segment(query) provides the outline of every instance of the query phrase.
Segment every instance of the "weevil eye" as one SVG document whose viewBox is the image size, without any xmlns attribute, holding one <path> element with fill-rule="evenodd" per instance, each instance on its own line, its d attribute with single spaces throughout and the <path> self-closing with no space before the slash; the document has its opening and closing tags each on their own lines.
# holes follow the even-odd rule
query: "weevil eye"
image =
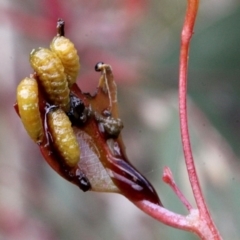
<svg viewBox="0 0 240 240">
<path fill-rule="evenodd" d="M 110 111 L 108 110 L 104 110 L 103 112 L 103 116 L 106 117 L 111 117 L 112 115 Z"/>
<path fill-rule="evenodd" d="M 103 62 L 98 62 L 95 66 L 95 71 L 100 72 L 102 67 L 104 64 Z"/>
</svg>

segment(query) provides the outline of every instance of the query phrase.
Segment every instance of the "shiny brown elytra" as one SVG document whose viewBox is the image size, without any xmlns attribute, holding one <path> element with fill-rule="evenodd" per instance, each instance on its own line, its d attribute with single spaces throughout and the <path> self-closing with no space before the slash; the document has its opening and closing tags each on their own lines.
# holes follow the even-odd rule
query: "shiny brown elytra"
<svg viewBox="0 0 240 240">
<path fill-rule="evenodd" d="M 57 56 L 57 55 L 50 50 L 45 48 L 40 48 L 36 50 L 33 50 L 30 54 L 30 62 L 32 67 L 37 74 L 39 80 L 44 89 L 45 92 L 51 104 L 57 105 L 65 111 L 68 111 L 69 107 L 69 100 L 70 102 L 69 95 L 70 91 L 68 87 L 66 76 L 64 72 L 64 68 L 61 61 Z"/>
<path fill-rule="evenodd" d="M 56 149 L 63 159 L 65 164 L 70 167 L 72 167 L 76 166 L 80 159 L 80 149 L 75 135 L 72 128 L 70 120 L 62 109 L 53 108 L 48 112 L 47 117 L 48 127 L 50 131 L 52 137 L 53 143 Z"/>
<path fill-rule="evenodd" d="M 69 86 L 70 88 L 74 82 L 75 84 L 80 68 L 79 57 L 73 43 L 67 38 L 63 36 L 56 36 L 53 40 L 50 46 L 51 50 L 58 56 L 62 63 L 64 67 L 64 71 L 66 74 Z"/>
<path fill-rule="evenodd" d="M 37 81 L 33 78 L 31 78 L 25 77 L 19 84 L 17 88 L 17 100 L 19 112 L 22 122 L 27 132 L 31 138 L 34 142 L 41 142 L 43 138 L 43 129 L 41 117 L 39 109 L 38 88 Z"/>
</svg>

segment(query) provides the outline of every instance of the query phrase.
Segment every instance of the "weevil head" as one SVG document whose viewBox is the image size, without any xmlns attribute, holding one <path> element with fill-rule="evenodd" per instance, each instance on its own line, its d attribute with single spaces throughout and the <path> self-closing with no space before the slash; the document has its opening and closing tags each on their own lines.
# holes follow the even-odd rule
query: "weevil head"
<svg viewBox="0 0 240 240">
<path fill-rule="evenodd" d="M 73 126 L 83 126 L 86 122 L 89 117 L 90 113 L 90 109 L 84 105 L 83 101 L 75 96 L 75 95 L 71 93 L 70 96 L 70 108 L 67 114 L 69 118 L 72 123 Z"/>
</svg>

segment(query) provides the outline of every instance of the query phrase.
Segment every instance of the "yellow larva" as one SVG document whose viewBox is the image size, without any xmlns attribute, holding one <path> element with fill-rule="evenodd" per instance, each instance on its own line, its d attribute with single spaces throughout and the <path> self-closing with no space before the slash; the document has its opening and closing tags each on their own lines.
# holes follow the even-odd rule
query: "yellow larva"
<svg viewBox="0 0 240 240">
<path fill-rule="evenodd" d="M 76 166 L 79 161 L 80 157 L 80 149 L 75 135 L 71 126 L 71 123 L 69 119 L 65 113 L 62 109 L 54 109 L 50 110 L 47 116 L 48 123 L 48 127 L 51 133 L 54 145 L 56 149 L 62 157 L 64 161 L 67 166 L 72 167 Z"/>
<path fill-rule="evenodd" d="M 73 43 L 67 38 L 63 36 L 56 36 L 53 40 L 50 46 L 51 50 L 59 57 L 64 67 L 64 70 L 67 76 L 67 80 L 70 88 L 74 82 L 75 84 L 80 68 L 79 57 Z"/>
<path fill-rule="evenodd" d="M 41 142 L 43 137 L 43 129 L 41 117 L 39 109 L 38 91 L 38 87 L 37 82 L 35 79 L 31 78 L 24 78 L 20 83 L 17 88 L 17 101 L 19 110 L 19 114 L 21 118 L 23 124 L 27 132 L 33 141 L 37 142 Z"/>
<path fill-rule="evenodd" d="M 69 97 L 70 90 L 69 90 L 67 81 L 66 76 L 64 72 L 64 68 L 59 58 L 51 50 L 43 48 L 36 49 L 38 50 L 33 50 L 30 54 L 30 62 L 32 67 L 37 74 L 39 78 L 40 82 L 44 89 L 49 99 L 50 103 L 61 107 L 64 111 L 68 111 L 69 107 L 70 98 Z"/>
</svg>

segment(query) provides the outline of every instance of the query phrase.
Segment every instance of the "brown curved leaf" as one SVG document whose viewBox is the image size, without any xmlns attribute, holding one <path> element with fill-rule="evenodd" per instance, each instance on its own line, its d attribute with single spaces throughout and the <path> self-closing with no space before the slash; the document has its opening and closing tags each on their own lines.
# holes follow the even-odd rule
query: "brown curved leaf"
<svg viewBox="0 0 240 240">
<path fill-rule="evenodd" d="M 51 107 L 46 98 L 41 88 L 39 90 L 40 94 L 39 96 L 40 108 L 42 119 L 45 129 L 44 141 L 38 144 L 44 158 L 55 171 L 67 180 L 78 186 L 84 191 L 115 192 L 120 193 L 132 201 L 139 201 L 145 199 L 160 205 L 162 204 L 157 194 L 152 186 L 130 163 L 127 158 L 124 145 L 120 134 L 117 136 L 110 136 L 102 129 L 101 124 L 98 120 L 99 116 L 104 119 L 104 112 L 108 112 L 114 120 L 118 118 L 117 89 L 110 65 L 103 64 L 101 71 L 101 75 L 98 87 L 94 97 L 87 93 L 83 93 L 75 83 L 71 89 L 71 94 L 77 99 L 83 102 L 85 108 L 90 111 L 87 121 L 83 123 L 79 120 L 79 124 L 74 123 L 73 127 L 81 152 L 80 160 L 77 166 L 73 167 L 66 166 L 62 158 L 55 148 L 51 137 L 51 133 L 48 129 L 46 118 L 47 113 Z M 16 103 L 15 108 L 18 113 L 18 108 Z"/>
</svg>

